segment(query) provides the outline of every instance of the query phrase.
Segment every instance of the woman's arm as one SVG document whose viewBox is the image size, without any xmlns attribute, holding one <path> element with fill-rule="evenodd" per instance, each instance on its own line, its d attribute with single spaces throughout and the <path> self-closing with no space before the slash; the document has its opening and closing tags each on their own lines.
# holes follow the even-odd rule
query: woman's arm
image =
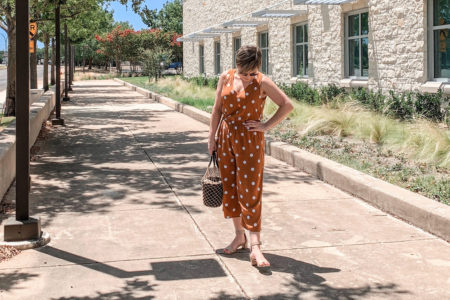
<svg viewBox="0 0 450 300">
<path fill-rule="evenodd" d="M 222 113 L 221 114 L 222 108 L 222 98 L 221 96 L 223 84 L 226 77 L 226 72 L 225 72 L 220 75 L 220 77 L 217 86 L 215 101 L 213 108 L 211 117 L 210 126 L 208 145 L 208 150 L 210 155 L 212 155 L 212 152 L 216 150 L 216 139 L 215 135 L 219 124 Z"/>
<path fill-rule="evenodd" d="M 282 121 L 294 108 L 291 101 L 287 96 L 271 79 L 266 76 L 263 76 L 261 87 L 262 93 L 266 95 L 279 106 L 278 110 L 276 112 L 268 121 L 264 123 L 257 121 L 250 120 L 244 123 L 249 131 L 260 131 L 264 132 L 272 128 Z"/>
</svg>

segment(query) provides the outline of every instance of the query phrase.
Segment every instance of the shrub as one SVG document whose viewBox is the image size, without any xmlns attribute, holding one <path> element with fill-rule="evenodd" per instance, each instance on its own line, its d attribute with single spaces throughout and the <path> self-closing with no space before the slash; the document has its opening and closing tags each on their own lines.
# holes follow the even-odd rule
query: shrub
<svg viewBox="0 0 450 300">
<path fill-rule="evenodd" d="M 388 97 L 387 101 L 383 110 L 383 114 L 402 119 L 400 120 L 405 120 L 413 118 L 414 114 L 414 92 L 403 92 L 400 94 L 396 94 L 391 90 L 389 93 L 390 97 Z"/>
<path fill-rule="evenodd" d="M 286 85 L 283 85 L 282 88 L 289 97 L 292 97 L 301 102 L 303 102 L 314 105 L 319 105 L 321 104 L 319 92 L 315 89 L 310 87 L 306 84 L 301 82 L 298 82 L 290 86 Z"/>
<path fill-rule="evenodd" d="M 216 89 L 217 88 L 217 84 L 219 80 L 219 76 L 213 77 L 208 78 L 210 77 L 200 76 L 192 77 L 188 78 L 183 76 L 181 78 L 189 82 L 193 83 L 198 86 L 207 86 L 211 88 Z"/>
<path fill-rule="evenodd" d="M 207 85 L 211 88 L 217 89 L 217 85 L 219 80 L 219 77 L 217 76 L 215 77 L 209 78 L 208 81 Z"/>
<path fill-rule="evenodd" d="M 350 93 L 351 96 L 360 103 L 364 106 L 374 111 L 382 113 L 385 106 L 386 97 L 379 91 L 376 92 L 370 91 L 364 88 L 359 88 L 355 89 L 352 89 Z"/>
<path fill-rule="evenodd" d="M 444 109 L 441 109 L 441 103 L 443 98 L 443 94 L 441 88 L 437 94 L 432 94 L 424 93 L 426 94 L 417 93 L 416 98 L 414 105 L 416 113 L 428 119 L 435 121 L 439 121 L 444 120 L 446 114 Z M 448 100 L 447 96 L 445 100 L 449 101 Z"/>
<path fill-rule="evenodd" d="M 321 87 L 320 90 L 320 101 L 322 104 L 325 103 L 329 103 L 333 101 L 339 96 L 341 95 L 345 95 L 346 93 L 345 89 L 339 87 L 334 84 L 329 84 L 331 85 Z"/>
</svg>

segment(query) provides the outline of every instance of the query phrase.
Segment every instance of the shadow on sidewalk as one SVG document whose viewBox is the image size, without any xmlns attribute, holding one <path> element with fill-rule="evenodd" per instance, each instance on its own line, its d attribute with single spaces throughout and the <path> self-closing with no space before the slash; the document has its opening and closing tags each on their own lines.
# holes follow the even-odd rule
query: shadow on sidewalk
<svg viewBox="0 0 450 300">
<path fill-rule="evenodd" d="M 332 273 L 341 272 L 341 270 L 336 268 L 323 267 L 293 259 L 292 258 L 271 253 L 264 253 L 264 255 L 271 263 L 271 272 L 261 272 L 261 276 L 269 276 L 275 273 L 288 273 L 292 275 L 292 279 L 283 283 L 284 288 L 293 292 L 285 293 L 276 293 L 263 296 L 257 299 L 302 299 L 303 294 L 308 294 L 308 298 L 315 299 L 328 299 L 351 300 L 361 299 L 367 297 L 371 298 L 376 296 L 382 298 L 394 295 L 408 295 L 413 294 L 409 291 L 400 289 L 398 285 L 394 283 L 366 285 L 360 287 L 344 288 L 340 288 L 332 286 L 326 283 L 326 279 L 318 274 L 323 273 Z M 233 256 L 237 259 L 248 262 L 248 267 L 253 268 L 250 264 L 248 252 L 238 252 Z M 241 299 L 224 293 L 209 299 Z M 351 282 L 347 285 L 354 285 Z"/>
</svg>

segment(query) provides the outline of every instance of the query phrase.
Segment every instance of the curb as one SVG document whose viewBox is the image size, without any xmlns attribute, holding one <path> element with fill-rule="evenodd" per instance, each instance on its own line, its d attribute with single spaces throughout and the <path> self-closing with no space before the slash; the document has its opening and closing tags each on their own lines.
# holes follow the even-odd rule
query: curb
<svg viewBox="0 0 450 300">
<path fill-rule="evenodd" d="M 265 150 L 266 154 L 287 163 L 297 169 L 308 173 L 327 183 L 363 200 L 371 205 L 439 237 L 450 242 L 450 206 L 444 204 L 366 174 L 328 159 L 301 149 L 283 142 L 274 141 L 267 138 Z M 177 111 L 185 114 L 196 120 L 208 125 L 210 121 L 210 114 L 189 105 L 183 104 L 169 98 L 135 86 L 116 78 L 114 80 L 158 102 L 166 105 Z"/>
<path fill-rule="evenodd" d="M 48 244 L 51 240 L 51 239 L 50 235 L 46 232 L 42 232 L 41 236 L 42 237 L 36 240 L 30 240 L 15 242 L 0 242 L 0 246 L 8 246 L 13 247 L 19 250 L 25 250 L 43 247 L 44 246 Z"/>
</svg>

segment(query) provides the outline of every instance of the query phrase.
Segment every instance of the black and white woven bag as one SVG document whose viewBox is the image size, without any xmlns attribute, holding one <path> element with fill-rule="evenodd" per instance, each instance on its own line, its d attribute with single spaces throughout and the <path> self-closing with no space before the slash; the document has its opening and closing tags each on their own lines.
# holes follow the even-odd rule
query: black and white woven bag
<svg viewBox="0 0 450 300">
<path fill-rule="evenodd" d="M 223 188 L 219 168 L 215 151 L 214 151 L 209 163 L 206 171 L 201 181 L 202 185 L 203 199 L 204 205 L 208 207 L 217 207 L 221 206 L 222 202 L 223 192 Z"/>
</svg>

